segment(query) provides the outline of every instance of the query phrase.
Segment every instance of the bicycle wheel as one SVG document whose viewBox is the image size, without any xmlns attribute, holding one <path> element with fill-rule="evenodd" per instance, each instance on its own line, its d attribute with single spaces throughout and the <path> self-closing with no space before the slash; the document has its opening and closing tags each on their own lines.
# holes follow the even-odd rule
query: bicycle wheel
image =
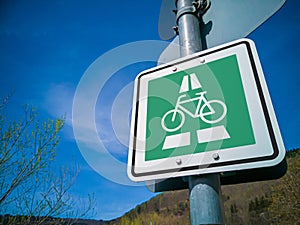
<svg viewBox="0 0 300 225">
<path fill-rule="evenodd" d="M 181 128 L 183 125 L 185 121 L 185 116 L 183 112 L 179 110 L 171 109 L 173 110 L 171 110 L 164 114 L 161 121 L 161 125 L 164 130 L 168 132 L 174 132 Z M 175 118 L 173 118 L 173 117 L 175 113 Z"/>
<path fill-rule="evenodd" d="M 205 122 L 211 124 L 219 122 L 224 118 L 227 112 L 227 108 L 225 104 L 221 101 L 217 100 L 211 100 L 206 102 L 203 104 L 200 110 L 200 118 Z"/>
</svg>

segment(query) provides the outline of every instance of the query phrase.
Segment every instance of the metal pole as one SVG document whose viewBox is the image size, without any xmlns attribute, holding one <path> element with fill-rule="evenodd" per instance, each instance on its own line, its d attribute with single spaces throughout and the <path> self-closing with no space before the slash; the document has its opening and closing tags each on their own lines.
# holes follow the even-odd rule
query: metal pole
<svg viewBox="0 0 300 225">
<path fill-rule="evenodd" d="M 179 36 L 180 46 L 180 52 L 181 56 L 185 56 L 203 50 L 202 44 L 201 41 L 201 35 L 199 23 L 199 19 L 198 15 L 193 11 L 197 10 L 193 4 L 193 0 L 178 0 L 176 1 L 177 7 L 177 20 Z"/>
<path fill-rule="evenodd" d="M 195 176 L 191 176 L 188 178 L 190 194 L 190 211 L 191 225 L 217 224 L 216 225 L 224 224 L 222 206 L 220 195 L 220 179 L 219 174 L 208 174 L 210 175 Z M 202 4 L 209 4 L 204 0 L 197 1 L 189 0 L 176 0 L 175 2 L 177 6 L 177 21 L 180 46 L 180 52 L 181 56 L 184 56 L 203 50 L 200 23 L 199 23 L 201 15 L 200 9 L 206 6 Z"/>
</svg>

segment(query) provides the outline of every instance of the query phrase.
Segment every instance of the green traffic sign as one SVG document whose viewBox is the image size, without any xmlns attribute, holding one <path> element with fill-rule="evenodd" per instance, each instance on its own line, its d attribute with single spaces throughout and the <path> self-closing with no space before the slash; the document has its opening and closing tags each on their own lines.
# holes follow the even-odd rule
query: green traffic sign
<svg viewBox="0 0 300 225">
<path fill-rule="evenodd" d="M 272 105 L 254 43 L 247 38 L 236 41 L 197 53 L 143 72 L 136 77 L 135 86 L 134 103 L 132 112 L 131 139 L 128 160 L 128 176 L 135 181 L 139 181 L 177 177 L 198 174 L 222 172 L 241 170 L 273 166 L 278 164 L 284 159 L 285 151 Z"/>
<path fill-rule="evenodd" d="M 235 54 L 227 57 L 201 65 L 182 71 L 149 81 L 148 86 L 147 124 L 146 143 L 146 151 L 145 153 L 146 161 L 183 155 L 198 153 L 215 150 L 219 150 L 254 144 L 255 142 L 246 100 L 239 70 L 237 59 Z M 223 129 L 226 135 L 225 137 L 223 132 L 220 137 L 212 137 L 201 140 L 207 131 L 209 136 L 213 129 Z M 184 139 L 184 134 L 188 140 L 172 144 L 172 139 Z M 185 87 L 181 86 L 186 86 L 185 91 L 179 91 Z M 161 117 L 161 121 L 155 119 Z"/>
</svg>

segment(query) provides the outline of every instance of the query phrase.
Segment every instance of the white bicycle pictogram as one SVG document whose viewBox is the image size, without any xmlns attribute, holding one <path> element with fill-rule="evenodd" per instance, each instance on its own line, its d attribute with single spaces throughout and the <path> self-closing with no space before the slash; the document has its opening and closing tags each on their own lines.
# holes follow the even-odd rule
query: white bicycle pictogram
<svg viewBox="0 0 300 225">
<path fill-rule="evenodd" d="M 197 97 L 185 100 L 181 100 L 186 96 L 186 94 L 179 96 L 177 100 L 175 108 L 170 110 L 164 114 L 161 121 L 161 125 L 164 130 L 168 132 L 172 132 L 176 131 L 182 127 L 185 121 L 185 113 L 193 118 L 197 118 L 200 117 L 205 123 L 212 124 L 220 122 L 225 116 L 227 112 L 227 107 L 222 101 L 218 100 L 207 100 L 204 95 L 208 92 L 204 91 L 202 92 L 196 93 Z M 166 125 L 166 120 L 171 118 L 170 123 L 174 123 L 176 118 L 176 114 L 180 116 L 179 120 L 180 122 L 178 126 L 169 129 Z M 194 113 L 191 112 L 183 106 L 186 103 L 195 102 L 193 101 L 198 101 L 196 108 Z M 216 114 L 215 105 L 217 105 L 220 115 L 215 115 L 210 118 L 210 116 Z M 219 106 L 221 106 L 221 112 Z M 205 117 L 209 116 L 208 118 Z"/>
</svg>

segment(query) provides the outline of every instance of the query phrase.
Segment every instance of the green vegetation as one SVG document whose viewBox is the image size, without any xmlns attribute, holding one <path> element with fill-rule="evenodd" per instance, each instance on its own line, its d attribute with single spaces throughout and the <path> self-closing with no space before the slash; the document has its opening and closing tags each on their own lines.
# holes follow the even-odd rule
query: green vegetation
<svg viewBox="0 0 300 225">
<path fill-rule="evenodd" d="M 150 224 L 151 221 L 153 225 L 158 224 L 162 225 L 167 224 L 179 225 L 190 224 L 189 213 L 189 206 L 188 193 L 185 191 L 180 191 L 176 192 L 167 192 L 156 197 L 143 204 L 139 205 L 133 210 L 129 212 L 122 217 L 113 221 L 108 222 L 109 225 L 125 225 Z"/>
<path fill-rule="evenodd" d="M 271 189 L 270 204 L 267 209 L 269 216 L 271 220 L 271 224 L 282 224 L 300 225 L 300 191 L 299 187 L 300 183 L 300 153 L 299 149 L 289 152 L 288 157 L 289 155 L 289 168 L 288 173 L 279 181 L 281 182 L 276 182 L 276 185 L 273 185 Z"/>
<path fill-rule="evenodd" d="M 60 217 L 83 217 L 93 209 L 94 199 L 89 196 L 88 201 L 83 201 L 73 198 L 69 191 L 78 173 L 78 168 L 75 166 L 59 168 L 54 162 L 56 155 L 56 149 L 60 140 L 59 134 L 64 124 L 64 118 L 60 118 L 53 120 L 48 119 L 44 121 L 40 120 L 36 110 L 29 106 L 24 106 L 24 113 L 21 119 L 14 121 L 9 120 L 5 113 L 5 109 L 10 97 L 3 99 L 0 103 L 0 216 L 0 224 L 11 225 L 20 224 L 24 225 L 28 224 L 32 225 L 37 224 L 69 224 L 66 220 L 60 219 L 53 219 Z M 75 205 L 82 206 L 79 211 L 79 207 L 74 208 Z"/>
</svg>

